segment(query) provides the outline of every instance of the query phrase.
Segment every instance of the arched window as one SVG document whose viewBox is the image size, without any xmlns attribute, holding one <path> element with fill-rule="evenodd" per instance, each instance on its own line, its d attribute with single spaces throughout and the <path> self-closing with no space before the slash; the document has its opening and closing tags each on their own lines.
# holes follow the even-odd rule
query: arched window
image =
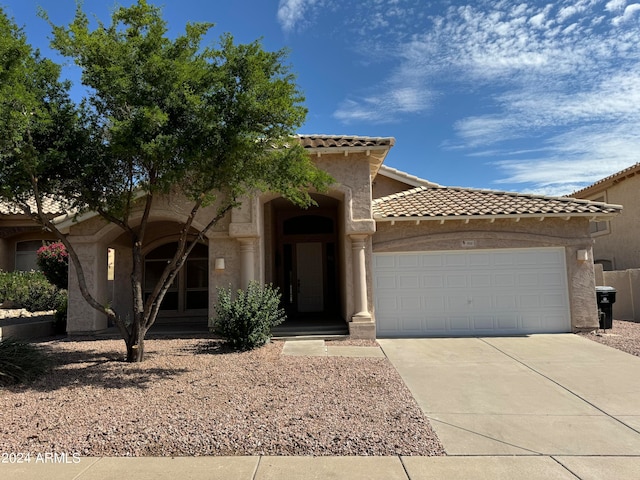
<svg viewBox="0 0 640 480">
<path fill-rule="evenodd" d="M 31 240 L 27 241 L 16 242 L 15 271 L 24 271 L 39 270 L 37 263 L 37 250 L 48 242 L 41 240 Z"/>
<path fill-rule="evenodd" d="M 161 306 L 161 311 L 167 312 L 182 313 L 188 312 L 197 313 L 208 308 L 208 246 L 201 244 L 197 244 L 190 254 L 184 266 L 167 292 Z M 145 292 L 145 298 L 151 293 L 159 280 L 168 262 L 172 259 L 177 247 L 177 242 L 162 245 L 148 253 L 145 257 L 144 288 Z"/>
</svg>

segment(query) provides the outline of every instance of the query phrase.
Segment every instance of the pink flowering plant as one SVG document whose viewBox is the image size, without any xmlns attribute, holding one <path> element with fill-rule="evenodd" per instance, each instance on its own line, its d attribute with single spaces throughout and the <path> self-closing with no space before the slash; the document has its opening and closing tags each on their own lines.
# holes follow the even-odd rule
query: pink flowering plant
<svg viewBox="0 0 640 480">
<path fill-rule="evenodd" d="M 37 263 L 40 269 L 47 279 L 47 280 L 60 289 L 67 289 L 68 285 L 68 253 L 62 242 L 57 242 L 41 247 L 37 252 Z"/>
</svg>

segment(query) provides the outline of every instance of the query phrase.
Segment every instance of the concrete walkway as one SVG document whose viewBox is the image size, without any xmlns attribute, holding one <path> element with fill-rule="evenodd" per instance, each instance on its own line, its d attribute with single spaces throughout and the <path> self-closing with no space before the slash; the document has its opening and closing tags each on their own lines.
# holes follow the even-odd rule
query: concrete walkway
<svg viewBox="0 0 640 480">
<path fill-rule="evenodd" d="M 376 346 L 359 346 L 339 345 L 331 344 L 327 345 L 324 340 L 296 340 L 292 341 L 285 341 L 281 355 L 296 356 L 325 356 L 364 357 L 383 357 L 385 356 L 380 347 Z"/>
<path fill-rule="evenodd" d="M 398 370 L 439 436 L 449 456 L 444 457 L 283 457 L 107 458 L 67 458 L 68 463 L 32 460 L 30 464 L 0 463 L 0 479 L 138 479 L 237 479 L 241 480 L 302 479 L 425 480 L 429 479 L 556 480 L 572 479 L 591 480 L 599 479 L 638 480 L 640 476 L 640 359 L 574 335 L 536 335 L 527 337 L 379 340 L 381 347 L 356 347 L 325 344 L 323 340 L 287 341 L 282 352 L 287 355 L 310 355 L 387 356 Z"/>
</svg>

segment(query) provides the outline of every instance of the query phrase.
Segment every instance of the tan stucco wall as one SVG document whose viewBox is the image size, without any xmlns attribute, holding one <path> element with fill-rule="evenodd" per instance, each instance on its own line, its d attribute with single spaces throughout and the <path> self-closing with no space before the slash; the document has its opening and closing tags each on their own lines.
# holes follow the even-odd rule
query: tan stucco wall
<svg viewBox="0 0 640 480">
<path fill-rule="evenodd" d="M 372 197 L 375 199 L 390 195 L 413 188 L 412 186 L 406 183 L 378 174 L 373 181 L 372 190 Z"/>
<path fill-rule="evenodd" d="M 602 269 L 596 266 L 596 284 L 610 286 L 616 288 L 616 300 L 613 306 L 613 319 L 640 322 L 640 269 L 631 269 L 619 271 L 608 271 L 602 272 Z"/>
<path fill-rule="evenodd" d="M 594 255 L 596 260 L 609 260 L 612 264 L 612 270 L 623 270 L 635 268 L 640 268 L 640 194 L 640 174 L 604 189 L 592 192 L 585 198 L 594 200 L 604 195 L 606 203 L 623 205 L 622 213 L 609 221 L 609 232 L 604 234 L 594 233 Z"/>
<path fill-rule="evenodd" d="M 541 222 L 537 219 L 516 221 L 512 220 L 499 220 L 491 223 L 487 220 L 470 221 L 467 225 L 462 221 L 448 221 L 441 224 L 435 221 L 425 221 L 418 225 L 409 221 L 399 221 L 393 225 L 389 222 L 380 222 L 376 233 L 373 238 L 373 252 L 429 251 L 466 249 L 462 245 L 462 240 L 475 240 L 475 249 L 546 247 L 563 247 L 565 251 L 568 287 L 572 326 L 573 330 L 595 328 L 598 324 L 595 294 L 595 280 L 591 250 L 592 241 L 588 232 L 588 219 L 576 218 L 567 221 L 562 219 L 547 219 Z M 577 260 L 577 250 L 588 250 L 590 259 L 584 263 Z"/>
</svg>

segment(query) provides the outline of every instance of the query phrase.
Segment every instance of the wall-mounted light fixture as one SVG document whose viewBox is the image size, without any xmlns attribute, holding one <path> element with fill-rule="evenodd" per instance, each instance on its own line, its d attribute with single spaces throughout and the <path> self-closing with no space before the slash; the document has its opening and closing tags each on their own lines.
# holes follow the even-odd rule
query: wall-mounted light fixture
<svg viewBox="0 0 640 480">
<path fill-rule="evenodd" d="M 583 249 L 584 250 L 578 250 L 577 253 L 577 258 L 578 262 L 584 262 L 588 261 L 589 258 L 588 251 Z"/>
<path fill-rule="evenodd" d="M 215 272 L 216 271 L 224 271 L 225 269 L 225 259 L 221 257 L 222 258 L 215 258 L 214 265 Z"/>
</svg>

